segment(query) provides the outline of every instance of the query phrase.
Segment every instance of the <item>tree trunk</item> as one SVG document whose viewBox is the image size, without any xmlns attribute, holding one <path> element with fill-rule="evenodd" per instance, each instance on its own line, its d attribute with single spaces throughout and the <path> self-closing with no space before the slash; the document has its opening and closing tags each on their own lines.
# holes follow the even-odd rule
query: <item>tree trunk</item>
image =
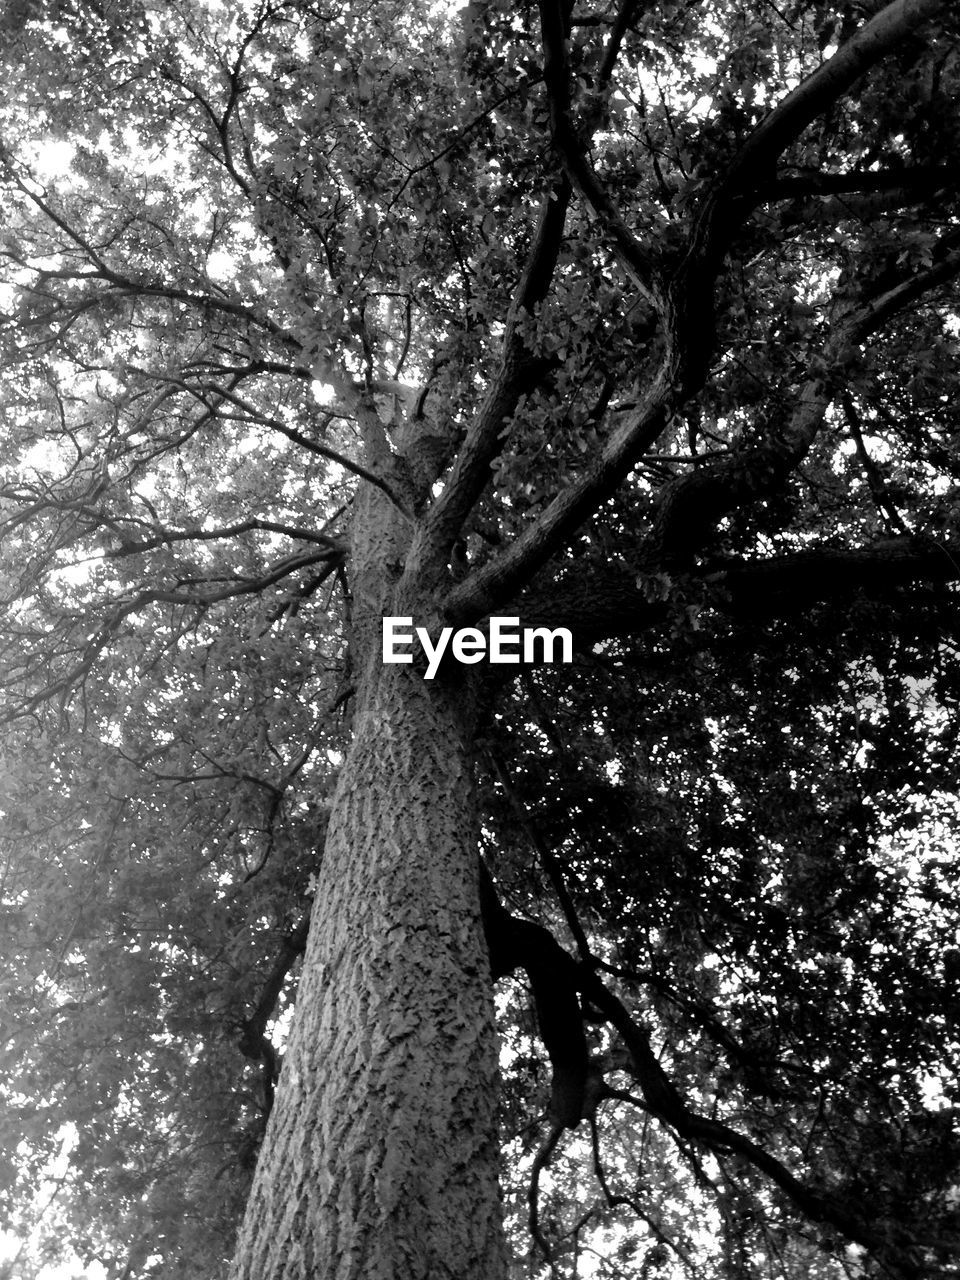
<svg viewBox="0 0 960 1280">
<path fill-rule="evenodd" d="M 470 753 L 470 702 L 456 680 L 426 682 L 415 667 L 365 662 L 369 688 L 358 697 L 356 735 L 336 792 L 296 1007 L 296 1016 L 231 1275 L 239 1280 L 500 1280 L 506 1272 L 499 1189 L 496 1123 L 496 1045 L 489 966 L 481 928 L 477 874 L 477 824 Z"/>
</svg>

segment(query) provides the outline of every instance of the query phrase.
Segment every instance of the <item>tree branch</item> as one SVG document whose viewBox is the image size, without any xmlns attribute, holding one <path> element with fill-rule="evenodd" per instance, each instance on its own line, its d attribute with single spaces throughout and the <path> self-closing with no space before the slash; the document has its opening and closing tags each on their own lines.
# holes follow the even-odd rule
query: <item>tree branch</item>
<svg viewBox="0 0 960 1280">
<path fill-rule="evenodd" d="M 426 569 L 445 563 L 466 519 L 490 479 L 490 464 L 500 450 L 503 424 L 511 416 L 530 377 L 532 359 L 518 330 L 518 321 L 532 315 L 548 293 L 558 259 L 571 191 L 566 180 L 559 180 L 543 199 L 533 241 L 507 320 L 499 369 L 461 447 L 442 491 L 425 516 L 408 555 L 407 576 L 412 579 Z"/>
<path fill-rule="evenodd" d="M 700 583 L 709 589 L 709 606 L 722 612 L 772 618 L 791 615 L 814 604 L 850 600 L 860 593 L 882 600 L 912 585 L 936 587 L 960 579 L 960 543 L 909 535 L 886 538 L 864 547 L 818 547 L 750 560 L 714 560 L 690 572 L 688 580 L 694 588 Z M 571 575 L 550 588 L 522 597 L 518 605 L 526 625 L 570 627 L 576 649 L 583 650 L 608 639 L 637 637 L 671 621 L 669 601 L 651 600 L 636 570 L 611 564 L 593 565 L 583 577 Z"/>
<path fill-rule="evenodd" d="M 732 235 L 758 199 L 758 186 L 783 150 L 823 111 L 911 31 L 947 6 L 944 0 L 894 0 L 842 47 L 837 54 L 798 86 L 758 125 L 708 197 L 693 232 L 688 251 L 658 305 L 665 319 L 664 350 L 659 367 L 641 403 L 606 440 L 593 468 L 558 495 L 509 547 L 451 591 L 444 604 L 444 615 L 455 624 L 473 621 L 508 601 L 564 543 L 590 513 L 615 491 L 642 453 L 651 446 L 677 409 L 704 381 L 713 344 L 713 281 Z M 816 376 L 800 392 L 798 411 L 780 443 L 756 454 L 746 468 L 743 458 L 732 459 L 714 474 L 725 478 L 712 486 L 699 471 L 670 487 L 671 500 L 686 482 L 692 508 L 704 498 L 713 503 L 714 521 L 742 500 L 759 492 L 761 474 L 772 464 L 780 476 L 804 456 L 821 423 L 833 392 L 829 377 Z M 834 339 L 838 361 L 845 346 L 862 341 L 890 316 L 955 274 L 960 265 L 951 251 L 932 269 L 906 281 L 847 318 L 843 332 Z M 543 0 L 544 42 L 552 60 L 546 77 L 561 125 L 561 144 L 575 145 L 562 129 L 567 93 L 563 15 L 556 0 Z M 624 242 L 620 247 L 649 285 L 650 263 L 638 245 Z M 731 219 L 751 174 L 754 194 Z M 653 547 L 664 542 L 660 531 L 655 532 Z M 713 526 L 698 514 L 701 530 Z"/>
<path fill-rule="evenodd" d="M 177 589 L 149 588 L 133 592 L 115 602 L 110 614 L 102 620 L 93 632 L 71 650 L 62 650 L 48 659 L 46 666 L 70 652 L 79 654 L 63 674 L 50 680 L 35 693 L 22 693 L 10 711 L 0 717 L 0 722 L 9 722 L 32 713 L 38 706 L 81 684 L 90 672 L 99 656 L 111 642 L 125 619 L 154 602 L 196 609 L 201 612 L 228 599 L 259 593 L 301 569 L 320 562 L 325 564 L 324 576 L 330 576 L 340 568 L 340 558 L 330 549 L 286 557 L 258 578 L 247 579 L 235 578 L 230 586 L 198 592 L 184 591 L 182 582 Z M 30 671 L 21 666 L 19 677 L 4 682 L 7 689 L 22 686 L 29 679 Z"/>
<path fill-rule="evenodd" d="M 574 1127 L 583 1114 L 589 1065 L 579 1005 L 573 993 L 578 992 L 616 1029 L 630 1054 L 646 1105 L 652 1114 L 675 1130 L 677 1134 L 700 1144 L 715 1153 L 734 1151 L 767 1177 L 812 1221 L 830 1225 L 875 1254 L 883 1251 L 883 1241 L 860 1219 L 826 1196 L 801 1182 L 782 1162 L 745 1135 L 693 1111 L 661 1065 L 645 1031 L 640 1028 L 618 997 L 607 988 L 594 970 L 572 958 L 543 926 L 513 917 L 501 906 L 489 873 L 481 867 L 481 888 L 484 920 L 494 978 L 522 965 L 531 976 L 542 1035 L 554 1068 L 554 1112 L 557 1137 L 561 1127 Z M 548 1016 L 541 1015 L 541 1003 Z"/>
<path fill-rule="evenodd" d="M 796 406 L 787 424 L 758 447 L 735 451 L 719 463 L 698 469 L 667 484 L 661 493 L 645 556 L 652 570 L 689 559 L 702 549 L 721 517 L 776 490 L 809 452 L 848 367 L 855 357 L 855 350 L 893 316 L 960 274 L 960 232 L 953 231 L 936 247 L 930 268 L 908 275 L 877 297 L 865 299 L 842 315 L 829 338 L 818 371 L 808 377 L 796 398 Z"/>
<path fill-rule="evenodd" d="M 850 89 L 862 76 L 920 26 L 939 14 L 950 12 L 952 0 L 893 0 L 868 21 L 825 62 L 790 92 L 757 126 L 749 136 L 722 179 L 721 190 L 724 199 L 743 186 L 756 189 L 758 181 L 771 174 L 776 160 L 812 122 Z"/>
<path fill-rule="evenodd" d="M 552 1065 L 551 1118 L 558 1131 L 564 1127 L 575 1128 L 583 1117 L 590 1064 L 581 1011 L 573 975 L 576 964 L 543 926 L 511 916 L 501 904 L 491 874 L 481 860 L 480 867 L 481 910 L 493 978 L 503 977 L 520 967 L 526 970 L 531 983 L 540 1034 Z"/>
<path fill-rule="evenodd" d="M 282 938 L 279 952 L 263 986 L 252 1013 L 242 1021 L 240 1027 L 239 1048 L 245 1057 L 261 1063 L 264 1082 L 264 1114 L 269 1115 L 273 1105 L 274 1089 L 279 1072 L 276 1050 L 266 1034 L 267 1025 L 273 1016 L 286 978 L 296 961 L 304 953 L 309 929 L 310 916 L 308 912 L 292 931 Z"/>
<path fill-rule="evenodd" d="M 812 1221 L 827 1224 L 874 1253 L 882 1252 L 883 1242 L 865 1223 L 819 1192 L 805 1185 L 778 1159 L 747 1137 L 718 1121 L 701 1116 L 692 1110 L 665 1073 L 651 1047 L 647 1035 L 638 1027 L 621 1001 L 609 991 L 596 974 L 579 969 L 579 990 L 619 1033 L 633 1060 L 637 1078 L 650 1111 L 683 1137 L 691 1139 L 717 1154 L 727 1151 L 735 1151 L 766 1176 Z"/>
<path fill-rule="evenodd" d="M 909 535 L 886 538 L 867 547 L 843 549 L 828 548 L 808 549 L 770 558 L 708 568 L 706 580 L 727 596 L 732 610 L 772 616 L 797 611 L 812 603 L 848 598 L 857 591 L 882 598 L 907 586 L 923 584 L 936 585 L 960 580 L 960 544 Z"/>
<path fill-rule="evenodd" d="M 942 191 L 955 189 L 960 183 L 960 175 L 953 166 L 935 165 L 921 165 L 891 169 L 830 173 L 817 170 L 797 170 L 787 175 L 775 178 L 761 188 L 759 194 L 763 202 L 849 195 L 876 195 L 903 190 L 917 200 Z"/>
<path fill-rule="evenodd" d="M 252 531 L 274 532 L 298 540 L 317 543 L 345 557 L 347 550 L 346 542 L 328 535 L 273 521 L 254 518 L 230 526 L 209 530 L 165 530 L 152 538 L 136 543 L 124 539 L 118 548 L 108 550 L 105 554 L 108 559 L 130 556 L 182 541 L 211 541 L 234 537 Z M 115 521 L 109 521 L 111 527 L 115 527 Z"/>
<path fill-rule="evenodd" d="M 896 48 L 909 35 L 929 19 L 950 8 L 949 0 L 892 0 L 837 50 L 836 54 L 793 89 L 758 124 L 704 199 L 685 254 L 668 287 L 670 324 L 680 350 L 684 381 L 689 393 L 701 383 L 714 347 L 713 298 L 714 282 L 730 243 L 752 210 L 764 199 L 764 187 L 774 180 L 777 160 L 813 121 L 848 91 L 867 71 Z"/>
<path fill-rule="evenodd" d="M 271 416 L 263 413 L 234 392 L 213 384 L 204 389 L 210 394 L 234 404 L 242 410 L 250 420 L 278 432 L 307 450 L 336 463 L 381 490 L 396 508 L 409 520 L 414 519 L 403 499 L 387 481 L 364 466 L 336 450 Z"/>
<path fill-rule="evenodd" d="M 676 365 L 672 349 L 667 351 L 643 400 L 610 435 L 601 448 L 599 458 L 590 470 L 555 497 L 541 514 L 505 550 L 450 591 L 443 604 L 443 615 L 456 625 L 463 625 L 491 612 L 515 596 L 597 507 L 615 492 L 636 461 L 665 428 L 676 405 Z"/>
<path fill-rule="evenodd" d="M 551 136 L 568 180 L 588 204 L 614 246 L 621 263 L 643 296 L 654 305 L 658 306 L 657 273 L 652 257 L 638 242 L 628 227 L 591 166 L 585 151 L 585 138 L 580 136 L 572 120 L 570 90 L 570 75 L 566 50 L 569 22 L 567 0 L 540 0 L 540 11 L 543 52 L 543 73 L 550 108 Z M 599 76 L 600 91 L 607 87 L 632 12 L 640 0 L 625 0 L 611 35 Z"/>
</svg>

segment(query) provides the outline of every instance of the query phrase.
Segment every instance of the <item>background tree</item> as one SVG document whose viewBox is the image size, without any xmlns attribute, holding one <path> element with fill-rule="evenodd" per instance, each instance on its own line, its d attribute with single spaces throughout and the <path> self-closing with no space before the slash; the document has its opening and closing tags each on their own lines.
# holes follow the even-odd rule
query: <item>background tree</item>
<svg viewBox="0 0 960 1280">
<path fill-rule="evenodd" d="M 4 1212 L 22 1232 L 43 1170 L 56 1170 L 60 1237 L 119 1277 L 224 1275 L 241 1206 L 247 1204 L 233 1277 L 605 1275 L 934 1277 L 957 1270 L 956 793 L 956 479 L 958 18 L 946 0 L 851 4 L 471 5 L 457 13 L 406 4 L 24 2 L 3 19 L 3 294 L 3 851 Z M 493 612 L 574 631 L 576 666 L 520 669 L 382 664 L 381 617 L 407 614 L 426 626 L 481 624 Z M 496 1016 L 506 1077 L 498 1090 Z"/>
</svg>

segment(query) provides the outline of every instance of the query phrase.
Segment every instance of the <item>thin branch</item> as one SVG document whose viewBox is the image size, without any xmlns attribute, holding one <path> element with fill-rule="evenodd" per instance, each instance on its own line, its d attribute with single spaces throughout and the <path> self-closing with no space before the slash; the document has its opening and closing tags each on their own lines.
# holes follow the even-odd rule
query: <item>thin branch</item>
<svg viewBox="0 0 960 1280">
<path fill-rule="evenodd" d="M 825 1195 L 804 1185 L 781 1161 L 744 1135 L 719 1122 L 694 1113 L 662 1068 L 650 1045 L 648 1036 L 637 1026 L 621 1001 L 609 991 L 595 973 L 583 971 L 578 965 L 580 990 L 618 1031 L 631 1055 L 646 1104 L 653 1113 L 681 1136 L 702 1144 L 714 1153 L 734 1150 L 778 1186 L 805 1215 L 814 1221 L 827 1223 L 872 1252 L 882 1253 L 882 1242 L 867 1225 Z"/>
<path fill-rule="evenodd" d="M 863 468 L 875 504 L 885 521 L 892 525 L 901 533 L 909 536 L 911 532 L 889 495 L 882 474 L 866 449 L 858 411 L 850 393 L 845 390 L 841 395 L 840 400 L 854 441 L 857 457 Z"/>
<path fill-rule="evenodd" d="M 648 1228 L 660 1243 L 674 1252 L 686 1268 L 696 1277 L 702 1273 L 687 1251 L 678 1243 L 668 1236 L 658 1222 L 643 1207 L 637 1198 L 621 1192 L 615 1193 L 611 1190 L 601 1156 L 597 1121 L 591 1120 L 591 1143 L 594 1172 L 608 1208 L 613 1209 L 622 1205 L 630 1209 Z M 645 1110 L 642 1100 L 624 1091 L 608 1089 L 606 1095 L 609 1099 L 622 1101 Z"/>
<path fill-rule="evenodd" d="M 245 413 L 250 421 L 277 431 L 302 447 L 337 464 L 380 489 L 397 509 L 410 521 L 413 517 L 402 500 L 385 480 L 354 460 L 275 418 L 262 412 L 236 393 L 214 384 L 204 388 L 208 393 L 233 403 Z"/>
<path fill-rule="evenodd" d="M 283 326 L 247 306 L 207 293 L 200 293 L 155 281 L 135 280 L 112 268 L 98 250 L 60 213 L 22 178 L 19 165 L 6 148 L 0 148 L 0 162 L 23 195 L 83 253 L 94 269 L 90 271 L 46 270 L 45 279 L 72 278 L 77 280 L 104 281 L 117 296 L 156 297 L 182 302 L 205 311 L 213 310 L 244 319 L 267 331 L 285 345 L 299 348 Z M 101 299 L 96 296 L 72 304 L 71 310 L 98 305 Z M 57 298 L 57 310 L 65 309 L 62 301 Z"/>
<path fill-rule="evenodd" d="M 532 1166 L 528 1191 L 528 1222 L 530 1233 L 536 1243 L 549 1267 L 554 1280 L 562 1280 L 551 1248 L 541 1230 L 539 1220 L 539 1182 L 541 1173 L 548 1163 L 563 1132 L 562 1126 L 554 1125 L 538 1151 Z"/>
<path fill-rule="evenodd" d="M 273 521 L 253 518 L 233 525 L 211 530 L 165 530 L 154 538 L 135 543 L 125 540 L 121 546 L 105 552 L 106 558 L 117 558 L 130 556 L 182 541 L 211 541 L 234 537 L 253 531 L 273 532 L 298 540 L 317 543 L 345 555 L 347 547 L 343 541 L 324 534 Z"/>
<path fill-rule="evenodd" d="M 955 279 L 960 272 L 960 230 L 953 230 L 934 247 L 932 265 L 926 269 L 907 274 L 894 286 L 864 305 L 851 321 L 850 328 L 851 341 L 861 343 L 883 326 L 889 319 L 940 286 Z"/>
<path fill-rule="evenodd" d="M 64 674 L 51 680 L 35 693 L 22 695 L 17 705 L 0 718 L 0 722 L 7 722 L 32 713 L 37 707 L 59 695 L 64 696 L 84 681 L 101 653 L 108 647 L 125 619 L 154 603 L 169 604 L 204 611 L 227 600 L 251 594 L 259 594 L 302 568 L 335 558 L 334 551 L 327 549 L 285 558 L 261 577 L 250 579 L 235 578 L 231 585 L 217 589 L 193 592 L 177 588 L 149 588 L 137 591 L 116 601 L 112 610 L 80 647 L 79 656 Z M 23 684 L 30 673 L 26 671 L 19 683 Z"/>
<path fill-rule="evenodd" d="M 490 751 L 490 760 L 520 824 L 546 872 L 556 895 L 582 960 L 588 964 L 593 962 L 593 957 L 588 941 L 571 896 L 566 886 L 561 868 L 555 855 L 544 843 L 521 802 L 517 794 L 505 762 L 500 755 Z"/>
<path fill-rule="evenodd" d="M 567 179 L 588 204 L 614 246 L 622 264 L 644 297 L 658 306 L 657 271 L 651 255 L 642 247 L 628 227 L 594 171 L 587 157 L 585 147 L 586 139 L 573 124 L 570 91 L 570 75 L 566 50 L 569 25 L 567 0 L 540 0 L 541 33 L 543 48 L 543 71 L 550 109 L 552 141 L 559 154 Z M 610 39 L 601 70 L 601 88 L 606 88 L 631 14 L 636 5 L 627 0 L 619 15 Z"/>
<path fill-rule="evenodd" d="M 531 359 L 518 329 L 519 320 L 532 316 L 549 291 L 558 259 L 571 192 L 569 184 L 561 178 L 543 198 L 531 248 L 507 320 L 499 369 L 464 439 L 444 488 L 425 516 L 408 556 L 407 572 L 412 578 L 429 566 L 445 563 L 464 523 L 490 479 L 490 465 L 502 447 L 501 431 L 516 407 L 530 374 Z"/>
<path fill-rule="evenodd" d="M 960 274 L 960 232 L 953 231 L 934 249 L 932 267 L 909 275 L 878 297 L 861 300 L 839 316 L 822 355 L 819 368 L 809 376 L 796 397 L 794 409 L 787 422 L 759 446 L 734 452 L 714 466 L 705 466 L 668 484 L 661 492 L 654 526 L 647 541 L 646 560 L 650 566 L 665 565 L 677 558 L 688 559 L 702 548 L 720 519 L 745 503 L 754 502 L 775 490 L 807 455 L 824 421 L 827 410 L 845 381 L 847 369 L 856 356 L 856 349 L 890 319 Z"/>
</svg>

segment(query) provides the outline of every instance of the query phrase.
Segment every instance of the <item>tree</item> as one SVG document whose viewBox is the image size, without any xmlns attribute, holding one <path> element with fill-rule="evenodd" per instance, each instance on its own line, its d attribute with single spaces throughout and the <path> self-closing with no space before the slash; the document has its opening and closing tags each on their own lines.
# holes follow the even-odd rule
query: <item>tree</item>
<svg viewBox="0 0 960 1280">
<path fill-rule="evenodd" d="M 64 1207 L 77 1247 L 125 1276 L 218 1274 L 241 1201 L 247 1202 L 231 1277 L 499 1277 L 561 1270 L 607 1235 L 606 1275 L 938 1276 L 956 1266 L 955 861 L 948 836 L 956 788 L 956 427 L 960 22 L 947 0 L 588 6 L 431 5 L 26 0 L 4 17 L 4 708 L 9 728 L 3 799 L 11 1165 L 3 1178 L 10 1214 L 71 1123 L 76 1136 Z M 576 664 L 539 666 L 383 661 L 384 617 L 427 629 L 486 627 L 492 615 L 573 633 Z M 531 1261 L 509 1260 L 501 1209 L 500 1121 L 530 1200 Z M 509 1055 L 500 1099 L 493 980 L 521 974 L 499 1016 Z M 276 1045 L 303 956 L 281 1072 Z"/>
</svg>

